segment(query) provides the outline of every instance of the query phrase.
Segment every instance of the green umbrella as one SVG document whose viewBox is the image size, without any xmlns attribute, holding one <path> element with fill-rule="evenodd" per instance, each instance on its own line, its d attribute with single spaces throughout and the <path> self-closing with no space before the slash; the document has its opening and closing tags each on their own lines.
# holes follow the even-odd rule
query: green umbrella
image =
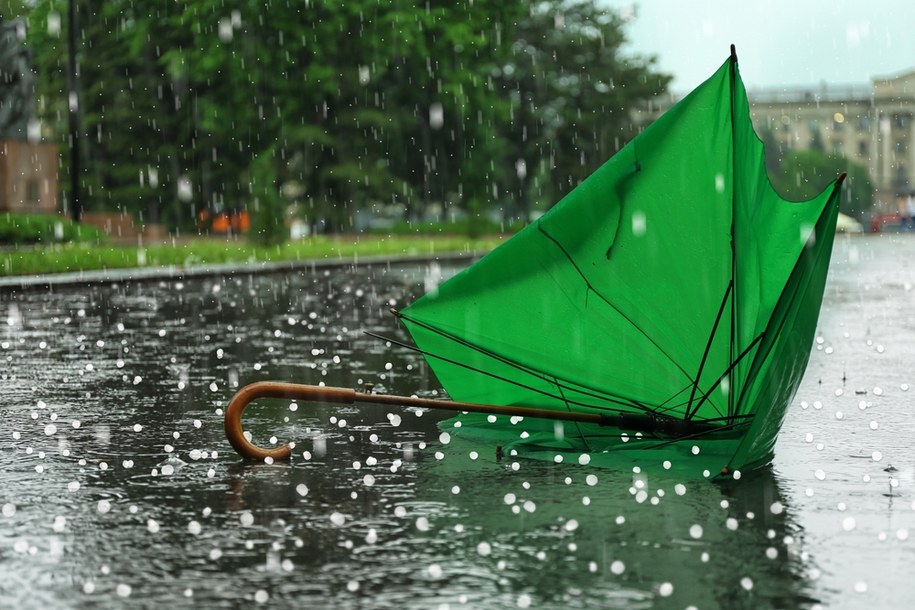
<svg viewBox="0 0 915 610">
<path fill-rule="evenodd" d="M 842 176 L 810 201 L 790 202 L 776 194 L 765 172 L 763 144 L 752 128 L 746 94 L 734 52 L 712 76 L 653 123 L 543 216 L 496 250 L 397 314 L 444 387 L 454 400 L 579 413 L 632 414 L 652 421 L 682 421 L 681 430 L 656 431 L 649 426 L 638 436 L 591 424 L 567 424 L 470 414 L 449 421 L 451 432 L 501 444 L 520 454 L 553 458 L 564 453 L 597 455 L 618 463 L 622 451 L 650 460 L 645 450 L 662 451 L 663 457 L 715 454 L 713 473 L 757 466 L 770 460 L 778 429 L 805 370 L 815 329 L 833 243 Z"/>
</svg>

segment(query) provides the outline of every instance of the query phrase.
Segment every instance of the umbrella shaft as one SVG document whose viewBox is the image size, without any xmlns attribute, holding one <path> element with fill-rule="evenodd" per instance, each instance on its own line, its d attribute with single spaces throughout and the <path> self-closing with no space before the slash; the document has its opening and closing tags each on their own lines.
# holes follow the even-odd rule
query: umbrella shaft
<svg viewBox="0 0 915 610">
<path fill-rule="evenodd" d="M 526 407 L 493 405 L 404 396 L 358 393 L 352 389 L 277 382 L 258 382 L 242 387 L 230 401 L 226 409 L 224 422 L 227 438 L 237 452 L 245 458 L 263 460 L 268 457 L 274 460 L 284 460 L 290 457 L 293 448 L 288 444 L 270 449 L 264 449 L 252 443 L 245 437 L 242 422 L 242 415 L 248 404 L 260 398 L 280 398 L 309 402 L 344 404 L 367 403 L 379 405 L 393 405 L 463 412 L 473 412 L 516 417 L 526 417 L 577 422 L 616 427 L 622 430 L 666 433 L 680 435 L 713 429 L 714 425 L 701 422 L 656 417 L 650 414 L 630 413 L 578 413 Z"/>
</svg>

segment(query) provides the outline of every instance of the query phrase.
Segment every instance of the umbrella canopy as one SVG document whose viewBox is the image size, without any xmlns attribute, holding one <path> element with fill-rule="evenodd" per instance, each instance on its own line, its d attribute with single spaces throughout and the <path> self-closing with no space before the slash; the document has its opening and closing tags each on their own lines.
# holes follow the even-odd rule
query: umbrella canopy
<svg viewBox="0 0 915 610">
<path fill-rule="evenodd" d="M 573 429 L 514 422 L 469 414 L 455 422 L 464 434 L 476 429 L 486 438 L 506 437 L 517 451 L 553 450 L 594 453 L 684 444 L 693 453 L 696 442 L 716 441 L 722 467 L 738 468 L 761 464 L 770 458 L 776 434 L 806 366 L 821 301 L 838 211 L 839 179 L 810 201 L 787 202 L 774 191 L 765 172 L 763 144 L 752 129 L 747 98 L 734 53 L 712 76 L 640 134 L 543 216 L 500 247 L 398 314 L 447 392 L 456 400 L 569 411 L 622 413 L 706 423 L 701 432 L 672 437 L 644 434 L 634 442 L 620 442 L 621 432 L 576 424 Z"/>
</svg>

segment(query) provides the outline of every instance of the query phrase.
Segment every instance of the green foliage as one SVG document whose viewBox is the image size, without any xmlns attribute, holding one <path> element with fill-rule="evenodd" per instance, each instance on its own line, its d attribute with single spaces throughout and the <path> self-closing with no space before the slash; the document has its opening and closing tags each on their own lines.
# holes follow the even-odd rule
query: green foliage
<svg viewBox="0 0 915 610">
<path fill-rule="evenodd" d="M 106 240 L 105 234 L 92 227 L 75 224 L 63 217 L 54 215 L 27 214 L 6 212 L 0 214 L 0 244 L 7 245 L 23 245 L 77 242 L 100 243 Z"/>
<path fill-rule="evenodd" d="M 655 58 L 623 55 L 622 49 L 625 39 L 623 18 L 588 1 L 537 3 L 512 31 L 511 58 L 501 71 L 500 86 L 512 101 L 512 120 L 501 127 L 506 141 L 504 165 L 514 170 L 503 176 L 504 185 L 515 197 L 517 215 L 525 219 L 534 205 L 551 205 L 599 167 L 636 133 L 628 111 L 634 106 L 665 91 L 671 77 L 654 71 Z M 523 169 L 518 171 L 519 161 L 523 161 Z"/>
<path fill-rule="evenodd" d="M 252 187 L 253 200 L 251 216 L 251 230 L 250 237 L 253 242 L 262 246 L 276 245 L 284 242 L 289 234 L 285 224 L 285 209 L 276 185 L 277 180 L 276 161 L 271 151 L 266 151 L 256 158 L 251 165 L 249 181 Z"/>
<path fill-rule="evenodd" d="M 0 19 L 4 20 L 8 20 L 28 15 L 29 11 L 29 3 L 24 0 L 0 0 Z"/>
<path fill-rule="evenodd" d="M 165 222 L 172 228 L 191 228 L 200 209 L 220 210 L 293 205 L 304 212 L 311 224 L 332 232 L 351 230 L 357 213 L 379 203 L 400 205 L 407 220 L 421 220 L 434 206 L 447 216 L 452 206 L 467 211 L 473 201 L 482 214 L 501 208 L 507 218 L 527 218 L 531 207 L 557 200 L 619 148 L 631 134 L 628 109 L 665 88 L 669 77 L 655 73 L 651 60 L 622 54 L 624 21 L 614 13 L 581 1 L 549 0 L 533 4 L 482 0 L 471 3 L 391 3 L 374 0 L 287 2 L 272 0 L 77 0 L 78 5 L 82 168 L 85 208 L 129 212 L 145 223 Z M 41 117 L 63 151 L 67 150 L 67 3 L 61 0 L 33 0 L 28 36 L 39 80 Z M 276 176 L 262 185 L 253 183 L 266 154 Z M 65 154 L 61 183 L 66 199 L 68 162 Z"/>
<path fill-rule="evenodd" d="M 773 185 L 782 196 L 794 200 L 808 199 L 820 193 L 827 184 L 843 172 L 847 172 L 847 177 L 843 185 L 842 212 L 859 220 L 865 220 L 872 208 L 874 190 L 866 168 L 847 159 L 840 155 L 829 155 L 817 150 L 809 149 L 790 153 L 780 164 L 777 171 L 769 174 Z"/>
</svg>

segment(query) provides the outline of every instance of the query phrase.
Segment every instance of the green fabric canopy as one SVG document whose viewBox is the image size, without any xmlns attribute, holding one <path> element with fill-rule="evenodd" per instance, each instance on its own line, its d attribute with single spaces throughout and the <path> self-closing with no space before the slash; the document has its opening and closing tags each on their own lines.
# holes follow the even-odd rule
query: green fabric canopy
<svg viewBox="0 0 915 610">
<path fill-rule="evenodd" d="M 720 467 L 747 468 L 768 461 L 787 406 L 796 391 L 806 366 L 823 292 L 839 205 L 839 180 L 808 202 L 788 202 L 773 191 L 765 170 L 763 145 L 752 128 L 747 97 L 733 54 L 716 73 L 647 128 L 543 216 L 497 249 L 402 311 L 400 317 L 445 389 L 455 400 L 571 411 L 648 414 L 654 417 L 708 422 L 714 430 L 687 434 L 684 440 L 648 434 L 622 444 L 620 431 L 579 424 L 556 434 L 552 423 L 545 427 L 528 422 L 521 434 L 516 423 L 466 415 L 455 421 L 464 433 L 476 428 L 495 440 L 502 433 L 518 451 L 541 448 L 570 452 L 605 453 L 719 441 Z"/>
</svg>

